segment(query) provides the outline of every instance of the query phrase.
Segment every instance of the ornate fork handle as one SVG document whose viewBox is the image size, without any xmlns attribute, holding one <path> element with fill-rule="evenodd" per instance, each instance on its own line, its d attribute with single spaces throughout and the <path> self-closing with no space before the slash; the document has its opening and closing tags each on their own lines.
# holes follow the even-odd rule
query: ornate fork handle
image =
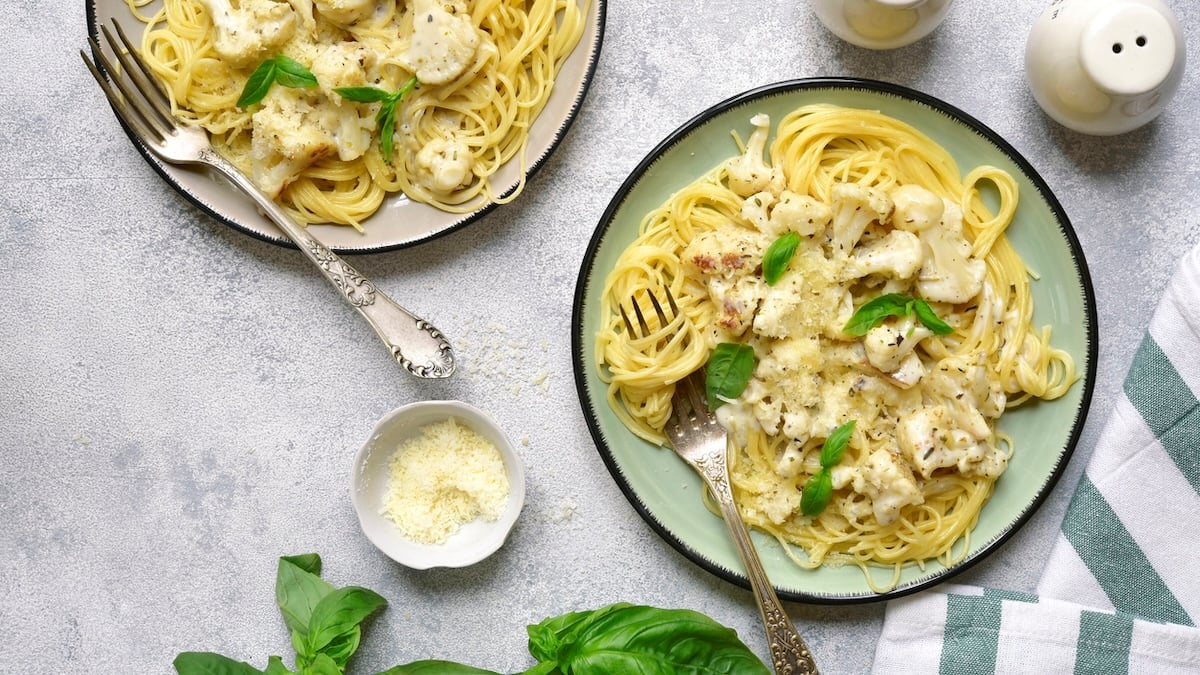
<svg viewBox="0 0 1200 675">
<path fill-rule="evenodd" d="M 272 200 L 262 193 L 242 172 L 212 149 L 206 148 L 199 153 L 199 160 L 218 171 L 251 197 L 266 214 L 320 270 L 322 274 L 368 322 L 389 349 L 399 365 L 412 374 L 424 378 L 447 378 L 456 370 L 452 345 L 434 326 L 400 306 L 351 266 L 311 235 Z"/>
<path fill-rule="evenodd" d="M 766 632 L 774 670 L 778 675 L 816 675 L 818 670 L 811 652 L 786 613 L 765 572 L 735 503 L 730 485 L 724 443 L 719 446 L 712 446 L 703 456 L 696 459 L 685 458 L 699 473 L 718 503 L 750 582 Z"/>
</svg>

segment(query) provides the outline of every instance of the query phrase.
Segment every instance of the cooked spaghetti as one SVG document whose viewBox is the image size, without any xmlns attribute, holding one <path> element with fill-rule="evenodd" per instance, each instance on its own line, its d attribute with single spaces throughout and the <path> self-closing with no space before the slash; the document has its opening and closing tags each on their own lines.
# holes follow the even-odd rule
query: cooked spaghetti
<svg viewBox="0 0 1200 675">
<path fill-rule="evenodd" d="M 147 9 L 154 0 L 125 0 L 135 14 L 147 24 L 141 43 L 142 56 L 167 86 L 176 116 L 210 131 L 215 147 L 301 222 L 346 224 L 357 228 L 380 207 L 387 196 L 397 193 L 449 212 L 471 212 L 486 204 L 511 200 L 523 189 L 529 128 L 547 103 L 560 68 L 583 35 L 582 9 L 574 0 L 164 0 L 157 12 Z M 261 63 L 283 56 L 303 65 L 317 79 L 317 86 L 272 86 L 261 103 L 237 106 L 244 86 Z M 335 89 L 370 87 L 393 94 L 415 78 L 419 84 L 399 100 L 394 117 L 395 152 L 381 151 L 380 102 L 344 99 Z M 508 195 L 491 184 L 492 175 L 510 159 L 521 162 L 519 183 Z"/>
<path fill-rule="evenodd" d="M 1004 171 L 983 165 L 963 176 L 949 153 L 913 127 L 874 111 L 812 104 L 782 118 L 768 147 L 771 120 L 759 114 L 742 152 L 682 189 L 643 219 L 637 238 L 624 251 L 605 282 L 595 356 L 612 408 L 633 434 L 662 445 L 675 382 L 706 364 L 719 344 L 749 345 L 755 357 L 743 391 L 725 398 L 716 415 L 730 433 L 729 463 L 735 498 L 746 522 L 776 537 L 799 566 L 857 563 L 877 591 L 896 585 L 903 565 L 935 560 L 951 566 L 965 555 L 969 533 L 1016 447 L 996 425 L 1003 412 L 1032 398 L 1055 399 L 1077 379 L 1073 358 L 1050 344 L 1050 330 L 1033 326 L 1029 271 L 1006 237 L 1018 201 L 1017 183 Z M 820 513 L 806 517 L 800 507 L 806 485 L 821 469 L 821 445 L 834 429 L 851 421 L 855 428 L 840 463 L 831 469 L 833 496 Z M 664 324 L 651 308 L 649 294 L 663 299 L 669 290 L 679 310 Z M 620 311 L 635 304 L 645 309 L 646 328 L 630 330 Z M 871 566 L 891 568 L 891 583 L 875 583 Z M 878 314 L 856 333 L 847 328 L 865 314 Z M 993 213 L 982 195 L 987 190 L 999 204 Z"/>
</svg>

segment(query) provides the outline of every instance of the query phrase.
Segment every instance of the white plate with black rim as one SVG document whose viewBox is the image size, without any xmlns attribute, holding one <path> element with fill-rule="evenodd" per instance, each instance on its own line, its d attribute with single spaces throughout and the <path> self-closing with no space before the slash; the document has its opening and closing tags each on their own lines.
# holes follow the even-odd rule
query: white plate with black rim
<svg viewBox="0 0 1200 675">
<path fill-rule="evenodd" d="M 587 248 L 576 286 L 572 327 L 572 360 L 583 411 L 600 456 L 635 510 L 663 539 L 697 565 L 735 584 L 750 588 L 725 525 L 702 504 L 703 486 L 692 470 L 670 450 L 637 439 L 619 420 L 609 406 L 594 356 L 595 337 L 602 321 L 599 309 L 605 278 L 637 233 L 642 217 L 677 191 L 738 152 L 730 131 L 748 135 L 750 116 L 766 112 L 775 121 L 803 105 L 822 103 L 877 110 L 912 125 L 946 148 L 963 169 L 988 164 L 1008 171 L 1018 182 L 1020 198 L 1015 218 L 1007 233 L 1015 249 L 1042 278 L 1032 283 L 1035 325 L 1051 327 L 1054 344 L 1073 355 L 1081 378 L 1059 399 L 1028 404 L 1003 415 L 999 428 L 1013 438 L 1017 450 L 971 534 L 961 562 L 948 568 L 934 562 L 905 566 L 894 589 L 875 593 L 856 564 L 803 569 L 792 561 L 774 538 L 755 531 L 753 538 L 773 585 L 781 598 L 817 604 L 870 603 L 911 593 L 944 581 L 994 552 L 1030 518 L 1056 485 L 1080 436 L 1094 387 L 1097 350 L 1097 324 L 1094 293 L 1082 250 L 1065 212 L 1044 180 L 1008 142 L 971 116 L 931 96 L 896 85 L 860 79 L 806 79 L 778 83 L 740 94 L 709 108 L 673 132 L 644 158 L 616 193 L 602 217 Z M 889 567 L 873 577 L 877 585 L 887 585 L 893 577 Z M 983 187 L 983 198 L 996 207 L 995 197 Z"/>
<path fill-rule="evenodd" d="M 422 243 L 470 224 L 498 205 L 491 202 L 469 213 L 450 213 L 397 194 L 388 197 L 379 211 L 364 222 L 364 232 L 337 225 L 312 225 L 309 230 L 331 249 L 340 253 L 370 253 L 398 249 Z M 569 130 L 589 89 L 599 56 L 605 27 L 606 0 L 589 0 L 586 6 L 584 31 L 580 41 L 561 69 L 548 102 L 530 129 L 528 146 L 526 176 L 532 176 L 547 160 Z M 263 240 L 289 247 L 294 246 L 255 206 L 251 200 L 231 185 L 215 179 L 206 171 L 167 164 L 152 155 L 131 137 L 135 145 L 151 166 L 180 193 L 206 213 L 240 231 Z M 89 35 L 98 39 L 98 27 L 115 19 L 135 41 L 146 27 L 131 12 L 125 0 L 86 0 L 86 13 Z M 497 193 L 503 197 L 512 194 L 521 183 L 521 163 L 515 159 L 500 168 L 492 178 Z M 140 11 L 151 16 L 162 5 L 157 0 Z"/>
</svg>

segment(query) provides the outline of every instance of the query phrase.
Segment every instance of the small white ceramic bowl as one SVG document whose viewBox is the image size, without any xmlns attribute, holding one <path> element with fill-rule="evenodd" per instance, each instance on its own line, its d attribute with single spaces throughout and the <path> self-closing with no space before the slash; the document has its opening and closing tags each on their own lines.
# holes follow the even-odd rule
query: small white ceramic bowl
<svg viewBox="0 0 1200 675">
<path fill-rule="evenodd" d="M 437 567 L 464 567 L 484 559 L 502 546 L 516 521 L 523 506 L 525 489 L 523 464 L 507 437 L 490 416 L 473 406 L 457 401 L 422 401 L 396 408 L 377 422 L 368 440 L 355 456 L 350 495 L 362 529 L 369 540 L 396 562 L 414 569 L 427 569 Z M 401 442 L 418 435 L 422 427 L 453 417 L 492 443 L 502 454 L 510 488 L 506 508 L 498 519 L 490 522 L 479 519 L 466 524 L 441 544 L 427 544 L 411 540 L 381 511 L 387 493 L 390 457 Z"/>
</svg>

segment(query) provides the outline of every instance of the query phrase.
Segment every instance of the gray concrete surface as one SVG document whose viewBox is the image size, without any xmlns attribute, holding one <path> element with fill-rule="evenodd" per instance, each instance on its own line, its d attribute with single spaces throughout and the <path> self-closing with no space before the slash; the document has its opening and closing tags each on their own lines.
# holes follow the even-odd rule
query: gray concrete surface
<svg viewBox="0 0 1200 675">
<path fill-rule="evenodd" d="M 1162 287 L 1182 253 L 1200 240 L 1197 201 L 1200 178 L 1200 58 L 1196 52 L 1200 4 L 1170 1 L 1186 32 L 1189 62 L 1181 90 L 1159 121 L 1121 137 L 1093 138 L 1066 131 L 1042 114 L 1026 87 L 1021 59 L 1028 29 L 1049 1 L 959 2 L 935 34 L 910 48 L 876 53 L 845 45 L 823 29 L 806 3 L 610 2 L 604 48 L 589 97 L 568 137 L 520 199 L 461 231 L 413 249 L 355 258 L 356 265 L 396 298 L 420 308 L 459 343 L 463 370 L 448 382 L 410 379 L 383 355 L 377 341 L 296 252 L 249 238 L 203 215 L 162 182 L 130 145 L 75 53 L 87 38 L 83 1 L 18 0 L 0 4 L 0 22 L 9 46 L 0 64 L 0 567 L 0 673 L 165 673 L 180 650 L 215 650 L 264 666 L 267 654 L 291 654 L 272 591 L 277 556 L 319 551 L 332 584 L 372 587 L 392 603 L 369 627 L 351 673 L 368 673 L 420 658 L 446 658 L 509 673 L 530 667 L 524 625 L 561 613 L 621 601 L 698 609 L 733 627 L 759 655 L 767 655 L 752 596 L 698 568 L 657 537 L 638 517 L 607 473 L 586 430 L 571 373 L 569 326 L 575 279 L 589 237 L 615 189 L 651 146 L 702 109 L 751 87 L 802 76 L 858 76 L 891 81 L 934 94 L 983 121 L 1009 140 L 1048 181 L 1072 218 L 1095 281 L 1101 340 L 1098 383 L 1083 443 L 1054 496 L 1014 540 L 959 580 L 1032 591 L 1065 506 Z M 348 494 L 350 460 L 377 418 L 402 403 L 429 398 L 458 398 L 488 410 L 519 441 L 528 466 L 528 504 L 508 546 L 484 563 L 462 570 L 411 571 L 386 560 L 359 532 Z M 820 607 L 791 603 L 788 609 L 828 674 L 868 671 L 885 606 Z"/>
</svg>

